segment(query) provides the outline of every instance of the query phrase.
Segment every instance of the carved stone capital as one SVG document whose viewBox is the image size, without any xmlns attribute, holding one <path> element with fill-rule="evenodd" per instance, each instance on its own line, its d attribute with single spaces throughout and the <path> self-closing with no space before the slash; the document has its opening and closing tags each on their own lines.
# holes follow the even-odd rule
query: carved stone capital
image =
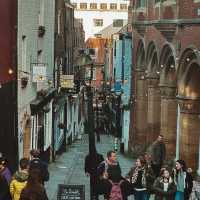
<svg viewBox="0 0 200 200">
<path fill-rule="evenodd" d="M 159 83 L 159 79 L 155 78 L 147 78 L 147 82 L 149 89 L 151 87 L 155 88 L 158 87 Z"/>
<path fill-rule="evenodd" d="M 166 99 L 175 99 L 176 97 L 176 87 L 161 86 L 160 85 L 161 97 L 161 98 Z"/>
<path fill-rule="evenodd" d="M 177 97 L 178 99 L 178 103 L 180 107 L 180 111 L 181 113 L 196 114 L 200 114 L 200 99 L 192 99 L 181 97 Z"/>
</svg>

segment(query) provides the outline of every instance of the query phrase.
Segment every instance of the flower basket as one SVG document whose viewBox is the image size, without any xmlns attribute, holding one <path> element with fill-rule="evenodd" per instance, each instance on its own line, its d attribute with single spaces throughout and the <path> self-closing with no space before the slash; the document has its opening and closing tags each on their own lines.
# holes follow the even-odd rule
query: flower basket
<svg viewBox="0 0 200 200">
<path fill-rule="evenodd" d="M 58 126 L 59 129 L 64 129 L 65 128 L 65 124 L 63 123 L 59 123 Z"/>
<path fill-rule="evenodd" d="M 21 87 L 22 89 L 26 87 L 28 83 L 28 77 L 22 77 L 21 80 Z"/>
<path fill-rule="evenodd" d="M 38 29 L 38 35 L 39 37 L 43 37 L 45 33 L 45 27 L 43 26 L 39 26 Z"/>
</svg>

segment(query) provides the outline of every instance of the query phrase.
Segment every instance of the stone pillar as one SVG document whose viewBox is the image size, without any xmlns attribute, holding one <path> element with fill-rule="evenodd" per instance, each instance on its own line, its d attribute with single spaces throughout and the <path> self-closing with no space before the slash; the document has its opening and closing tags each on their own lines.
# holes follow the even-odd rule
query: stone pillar
<svg viewBox="0 0 200 200">
<path fill-rule="evenodd" d="M 164 136 L 164 140 L 166 145 L 167 153 L 167 160 L 170 160 L 175 158 L 176 150 L 176 141 L 177 121 L 177 100 L 175 95 L 176 91 L 176 88 L 174 87 L 161 86 L 160 88 L 161 92 L 161 122 L 160 133 Z"/>
<path fill-rule="evenodd" d="M 147 121 L 147 114 L 146 116 L 147 110 L 147 93 L 146 82 L 145 78 L 144 73 L 138 72 L 137 75 L 137 85 L 136 92 L 137 90 L 136 99 L 136 103 L 135 101 L 136 107 L 136 130 L 138 138 L 138 142 L 141 144 L 145 142 L 143 141 L 146 141 L 146 137 Z"/>
<path fill-rule="evenodd" d="M 146 135 L 147 127 L 147 89 L 146 84 L 145 75 L 144 71 L 137 71 L 136 74 L 136 90 L 135 109 L 135 123 L 136 121 L 135 128 L 135 132 L 134 141 L 135 139 L 134 145 L 137 153 L 141 153 L 141 151 L 143 151 L 146 146 L 146 142 L 147 134 Z"/>
<path fill-rule="evenodd" d="M 181 132 L 180 139 L 180 159 L 182 159 L 186 161 L 187 166 L 192 168 L 195 172 L 198 168 L 199 162 L 199 147 L 200 127 L 200 121 L 199 117 L 200 111 L 200 100 L 180 99 L 179 98 L 180 112 L 180 134 Z"/>
<path fill-rule="evenodd" d="M 147 143 L 150 144 L 155 141 L 155 140 L 160 133 L 160 122 L 161 104 L 161 98 L 159 84 L 158 86 L 159 81 L 158 79 L 154 79 L 150 78 L 147 80 L 148 84 L 148 102 L 147 121 L 147 130 L 148 128 L 147 135 Z"/>
</svg>

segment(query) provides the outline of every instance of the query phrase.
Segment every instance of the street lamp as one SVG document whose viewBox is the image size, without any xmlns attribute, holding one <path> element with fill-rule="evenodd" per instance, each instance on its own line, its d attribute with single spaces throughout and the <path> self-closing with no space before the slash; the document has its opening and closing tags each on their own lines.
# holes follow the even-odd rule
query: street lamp
<svg viewBox="0 0 200 200">
<path fill-rule="evenodd" d="M 82 53 L 76 61 L 75 66 L 76 67 L 78 67 L 78 70 L 79 76 L 78 76 L 76 81 L 83 81 L 84 79 L 85 84 L 84 84 L 86 89 L 87 99 L 87 106 L 88 116 L 87 123 L 89 139 L 89 154 L 92 155 L 96 152 L 95 140 L 94 129 L 94 120 L 93 101 L 92 83 L 93 75 L 93 61 L 90 56 L 84 53 Z M 88 73 L 85 73 L 86 72 Z"/>
<path fill-rule="evenodd" d="M 93 100 L 92 82 L 93 76 L 93 62 L 89 55 L 85 54 L 81 54 L 77 60 L 76 63 L 76 65 L 79 69 L 79 74 L 77 78 L 78 79 L 80 79 L 76 81 L 79 81 L 84 80 L 84 84 L 86 89 L 87 99 L 87 105 L 88 117 L 86 123 L 89 139 L 89 153 L 86 157 L 85 162 L 86 164 L 86 160 L 90 162 L 90 166 L 95 166 L 97 162 L 97 154 L 95 142 L 94 127 L 94 119 Z M 95 178 L 93 173 L 91 172 L 95 170 L 91 168 L 90 170 L 89 168 L 90 174 L 90 199 L 93 200 L 95 195 L 94 189 L 95 185 Z M 87 76 L 86 78 L 85 72 L 88 72 L 88 67 L 90 71 L 88 78 Z"/>
</svg>

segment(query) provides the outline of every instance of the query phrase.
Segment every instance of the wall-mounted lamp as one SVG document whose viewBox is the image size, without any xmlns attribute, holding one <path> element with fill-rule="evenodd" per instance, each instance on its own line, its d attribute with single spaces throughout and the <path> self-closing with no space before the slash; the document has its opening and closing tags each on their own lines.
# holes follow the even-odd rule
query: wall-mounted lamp
<svg viewBox="0 0 200 200">
<path fill-rule="evenodd" d="M 174 65 L 170 65 L 170 68 L 174 68 L 175 66 Z"/>
<path fill-rule="evenodd" d="M 140 79 L 143 80 L 146 78 L 143 76 L 141 76 Z"/>
<path fill-rule="evenodd" d="M 160 72 L 158 71 L 155 72 L 158 74 L 160 74 Z"/>
<path fill-rule="evenodd" d="M 190 60 L 190 58 L 187 58 L 186 61 L 189 62 Z"/>
<path fill-rule="evenodd" d="M 8 71 L 8 72 L 10 75 L 14 73 L 14 71 L 10 68 Z"/>
<path fill-rule="evenodd" d="M 165 65 L 161 65 L 161 68 L 165 67 L 163 66 Z"/>
</svg>

